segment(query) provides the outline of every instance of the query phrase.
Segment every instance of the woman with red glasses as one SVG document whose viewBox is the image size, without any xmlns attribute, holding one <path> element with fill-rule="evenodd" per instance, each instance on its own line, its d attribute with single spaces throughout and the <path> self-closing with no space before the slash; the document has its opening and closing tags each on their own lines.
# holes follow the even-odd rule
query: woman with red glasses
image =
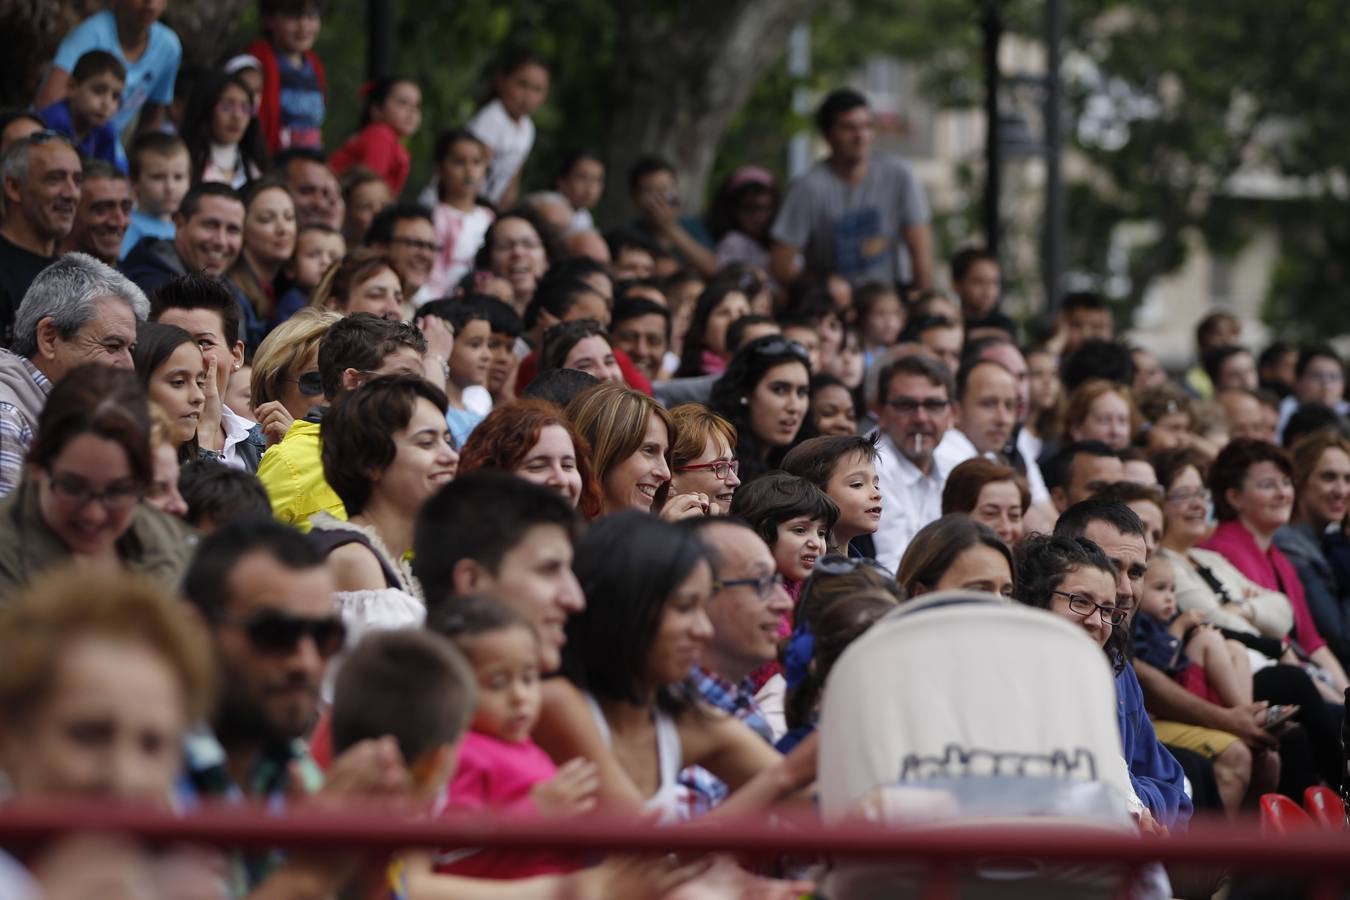
<svg viewBox="0 0 1350 900">
<path fill-rule="evenodd" d="M 701 404 L 691 403 L 678 406 L 670 411 L 676 437 L 671 449 L 671 494 L 701 495 L 707 499 L 709 515 L 725 514 L 741 482 L 738 474 L 739 466 L 734 450 L 737 442 L 737 431 L 733 425 Z"/>
</svg>

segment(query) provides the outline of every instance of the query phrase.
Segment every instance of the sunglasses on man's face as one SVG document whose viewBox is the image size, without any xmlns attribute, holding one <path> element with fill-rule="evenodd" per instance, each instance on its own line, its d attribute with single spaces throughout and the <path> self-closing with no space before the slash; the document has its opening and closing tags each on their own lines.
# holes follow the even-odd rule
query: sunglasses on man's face
<svg viewBox="0 0 1350 900">
<path fill-rule="evenodd" d="M 295 617 L 275 610 L 266 610 L 249 617 L 231 621 L 243 630 L 255 648 L 263 653 L 286 654 L 294 652 L 302 639 L 307 636 L 313 640 L 320 657 L 326 660 L 340 652 L 345 646 L 347 630 L 341 618 L 337 615 L 319 618 Z"/>
</svg>

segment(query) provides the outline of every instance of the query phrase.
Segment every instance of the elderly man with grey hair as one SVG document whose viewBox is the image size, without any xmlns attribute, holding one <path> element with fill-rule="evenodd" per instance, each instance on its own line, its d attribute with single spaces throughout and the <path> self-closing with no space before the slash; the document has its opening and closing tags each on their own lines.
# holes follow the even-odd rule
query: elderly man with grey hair
<svg viewBox="0 0 1350 900">
<path fill-rule="evenodd" d="M 114 269 L 84 253 L 69 253 L 47 267 L 34 278 L 19 307 L 12 350 L 0 350 L 0 497 L 12 491 L 20 480 L 25 456 L 33 440 L 36 424 L 53 385 L 79 364 L 94 363 L 132 370 L 131 349 L 136 339 L 136 322 L 146 320 L 150 304 L 140 288 Z"/>
</svg>

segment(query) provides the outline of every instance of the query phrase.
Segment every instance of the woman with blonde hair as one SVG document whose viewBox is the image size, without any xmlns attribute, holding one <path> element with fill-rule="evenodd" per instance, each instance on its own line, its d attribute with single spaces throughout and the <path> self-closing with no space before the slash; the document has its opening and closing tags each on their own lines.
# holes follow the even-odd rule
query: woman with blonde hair
<svg viewBox="0 0 1350 900">
<path fill-rule="evenodd" d="M 709 507 L 699 494 L 686 494 L 671 498 L 662 506 L 658 504 L 658 495 L 666 495 L 671 478 L 670 457 L 675 429 L 671 414 L 651 397 L 616 383 L 608 382 L 593 386 L 575 397 L 567 406 L 567 415 L 592 448 L 592 463 L 601 491 L 601 516 L 631 508 L 644 512 L 660 511 L 667 519 L 708 513 Z"/>
<path fill-rule="evenodd" d="M 250 382 L 250 398 L 256 419 L 262 426 L 269 445 L 279 442 L 295 420 L 304 418 L 313 407 L 323 403 L 323 389 L 317 366 L 319 344 L 330 327 L 343 317 L 338 313 L 312 307 L 301 310 L 273 330 L 263 341 L 253 358 Z"/>
<path fill-rule="evenodd" d="M 737 442 L 737 430 L 731 423 L 699 403 L 687 403 L 670 410 L 676 436 L 671 451 L 672 491 L 681 494 L 702 494 L 709 497 L 709 514 L 725 513 L 729 508 L 740 481 L 738 475 L 739 465 L 734 452 Z"/>
<path fill-rule="evenodd" d="M 1089 440 L 1099 440 L 1116 450 L 1121 450 L 1130 445 L 1132 435 L 1138 431 L 1139 417 L 1128 388 L 1104 379 L 1090 379 L 1075 389 L 1069 398 L 1065 415 L 1063 444 Z"/>
</svg>

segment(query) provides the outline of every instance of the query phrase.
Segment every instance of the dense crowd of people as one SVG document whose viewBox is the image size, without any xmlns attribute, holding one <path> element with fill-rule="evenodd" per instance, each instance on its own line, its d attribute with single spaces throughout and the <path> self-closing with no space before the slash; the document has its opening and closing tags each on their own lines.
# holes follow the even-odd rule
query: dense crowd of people
<svg viewBox="0 0 1350 900">
<path fill-rule="evenodd" d="M 874 116 L 863 94 L 842 88 L 823 98 L 815 121 L 828 155 L 785 187 L 764 167 L 740 168 L 719 187 L 706 219 L 686 214 L 669 162 L 646 156 L 625 176 L 638 219 L 598 230 L 592 212 L 608 185 L 601 153 L 577 149 L 539 192 L 521 186 L 550 72 L 546 59 L 523 51 L 504 56 L 478 114 L 437 133 L 430 185 L 412 185 L 406 140 L 423 127 L 419 85 L 395 76 L 367 86 L 360 130 L 326 154 L 321 134 L 327 105 L 317 0 L 261 0 L 262 35 L 213 71 L 179 72 L 181 49 L 157 2 L 117 0 L 66 36 L 30 110 L 4 113 L 0 140 L 0 774 L 7 802 L 76 797 L 163 804 L 185 815 L 205 803 L 407 803 L 439 817 L 499 813 L 562 818 L 629 811 L 663 824 L 810 806 L 827 675 L 852 642 L 911 598 L 952 589 L 1046 610 L 1096 643 L 1114 681 L 1131 819 L 1144 834 L 1184 830 L 1194 810 L 1237 818 L 1263 794 L 1342 785 L 1341 731 L 1350 662 L 1350 433 L 1342 357 L 1330 345 L 1246 347 L 1238 318 L 1216 310 L 1196 330 L 1196 366 L 1172 377 L 1147 349 L 1118 340 L 1108 301 L 1090 292 L 1068 294 L 1042 332 L 1025 334 L 1002 310 L 999 259 L 973 244 L 957 251 L 940 290 L 924 190 L 907 163 L 872 150 Z M 286 853 L 159 852 L 75 838 L 40 855 L 0 859 L 0 886 L 86 896 L 95 877 L 174 891 L 207 882 L 228 896 L 589 897 L 797 895 L 802 869 L 750 871 L 731 861 L 565 857 L 447 848 L 384 860 Z"/>
</svg>

